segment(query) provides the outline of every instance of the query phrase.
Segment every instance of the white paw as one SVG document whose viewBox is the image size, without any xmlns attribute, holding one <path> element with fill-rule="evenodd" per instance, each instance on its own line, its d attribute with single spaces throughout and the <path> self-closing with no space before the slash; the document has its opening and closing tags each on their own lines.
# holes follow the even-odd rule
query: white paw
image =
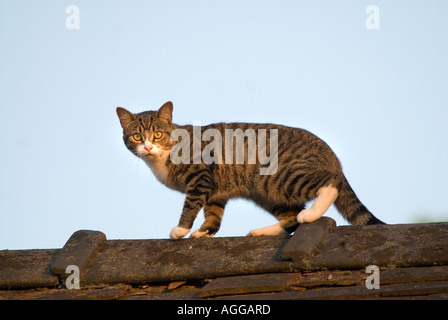
<svg viewBox="0 0 448 320">
<path fill-rule="evenodd" d="M 209 234 L 209 232 L 208 230 L 204 231 L 200 231 L 199 229 L 192 233 L 190 237 L 193 238 L 197 239 L 198 238 L 204 238 L 208 237 L 208 238 L 213 236 L 215 234 Z"/>
<path fill-rule="evenodd" d="M 247 233 L 246 236 L 253 237 L 261 235 L 261 233 L 257 230 L 259 229 L 256 229 L 254 230 L 249 231 L 248 235 Z"/>
<path fill-rule="evenodd" d="M 302 224 L 303 223 L 311 223 L 319 219 L 323 214 L 324 213 L 321 214 L 310 209 L 304 209 L 299 213 L 297 217 L 297 221 Z"/>
<path fill-rule="evenodd" d="M 256 229 L 249 231 L 249 233 L 245 236 L 254 237 L 260 236 L 267 235 L 269 234 L 265 234 L 267 233 L 261 229 Z"/>
<path fill-rule="evenodd" d="M 178 239 L 183 238 L 186 234 L 187 236 L 188 232 L 192 229 L 187 229 L 182 227 L 176 226 L 178 227 L 173 228 L 171 232 L 170 233 L 170 238 L 173 239 Z"/>
<path fill-rule="evenodd" d="M 266 227 L 258 229 L 252 230 L 246 235 L 249 236 L 253 236 L 251 237 L 257 236 L 268 235 L 266 236 L 283 235 L 287 235 L 288 233 L 287 231 L 282 228 L 281 228 L 279 223 Z"/>
</svg>

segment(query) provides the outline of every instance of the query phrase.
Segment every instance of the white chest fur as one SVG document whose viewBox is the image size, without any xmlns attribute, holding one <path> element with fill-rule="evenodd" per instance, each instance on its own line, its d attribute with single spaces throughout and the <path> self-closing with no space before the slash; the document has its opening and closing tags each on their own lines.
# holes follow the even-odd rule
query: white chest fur
<svg viewBox="0 0 448 320">
<path fill-rule="evenodd" d="M 151 158 L 153 159 L 145 157 L 143 159 L 158 180 L 158 181 L 167 186 L 168 186 L 168 169 L 166 165 L 166 157 L 161 156 L 163 157 Z"/>
</svg>

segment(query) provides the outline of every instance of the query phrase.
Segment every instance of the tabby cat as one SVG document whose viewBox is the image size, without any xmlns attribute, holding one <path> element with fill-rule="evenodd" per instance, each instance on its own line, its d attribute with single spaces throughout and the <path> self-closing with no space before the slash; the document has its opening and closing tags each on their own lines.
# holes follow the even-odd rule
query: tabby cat
<svg viewBox="0 0 448 320">
<path fill-rule="evenodd" d="M 199 211 L 204 208 L 205 221 L 200 228 L 191 234 L 192 238 L 211 237 L 219 230 L 225 206 L 228 200 L 234 198 L 242 198 L 249 199 L 272 214 L 279 222 L 271 226 L 250 231 L 249 236 L 287 234 L 293 232 L 299 224 L 312 222 L 320 218 L 333 203 L 347 221 L 355 225 L 382 224 L 359 200 L 344 176 L 339 160 L 329 146 L 322 140 L 306 130 L 271 124 L 231 123 L 219 123 L 201 127 L 188 125 L 182 126 L 172 123 L 173 103 L 167 102 L 156 111 L 150 111 L 134 114 L 119 106 L 116 111 L 123 129 L 123 139 L 127 148 L 146 163 L 159 181 L 168 187 L 186 194 L 186 197 L 179 223 L 170 233 L 171 239 L 179 239 L 188 234 Z M 266 174 L 260 171 L 267 166 L 265 162 L 250 160 L 249 150 L 253 141 L 247 133 L 240 142 L 239 149 L 234 147 L 237 142 L 232 136 L 225 135 L 229 132 L 258 132 L 257 148 L 260 153 L 260 136 L 264 137 L 265 153 L 269 153 L 272 160 L 276 157 L 276 167 Z M 195 133 L 203 134 L 210 132 L 214 133 L 214 140 L 220 134 L 222 138 L 221 144 L 216 144 L 209 156 L 222 161 L 205 161 L 194 154 L 199 148 L 199 155 L 204 154 L 212 139 L 196 139 Z M 233 156 L 224 160 L 218 157 L 220 150 L 223 154 L 233 149 Z M 244 161 L 238 161 L 237 153 L 245 148 Z M 174 133 L 180 131 L 186 133 L 181 139 L 173 139 Z M 194 150 L 188 154 L 184 154 L 181 162 L 175 157 L 185 151 Z M 305 209 L 305 205 L 313 199 L 317 199 L 309 209 Z M 185 149 L 178 148 L 183 140 Z"/>
</svg>

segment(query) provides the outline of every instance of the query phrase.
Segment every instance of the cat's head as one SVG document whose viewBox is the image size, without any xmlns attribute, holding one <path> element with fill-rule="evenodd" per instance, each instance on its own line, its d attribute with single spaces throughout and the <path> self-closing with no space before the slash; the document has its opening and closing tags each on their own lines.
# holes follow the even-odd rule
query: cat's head
<svg viewBox="0 0 448 320">
<path fill-rule="evenodd" d="M 141 113 L 135 114 L 119 106 L 116 111 L 123 129 L 123 139 L 127 148 L 137 156 L 145 160 L 163 157 L 168 154 L 175 143 L 170 140 L 170 136 L 175 127 L 172 123 L 172 116 L 173 106 L 172 102 L 167 102 L 156 111 L 146 111 Z"/>
</svg>

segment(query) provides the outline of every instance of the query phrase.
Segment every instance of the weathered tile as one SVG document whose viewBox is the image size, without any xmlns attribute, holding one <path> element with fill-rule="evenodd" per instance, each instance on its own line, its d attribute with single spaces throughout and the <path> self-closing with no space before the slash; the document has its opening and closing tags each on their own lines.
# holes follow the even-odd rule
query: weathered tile
<svg viewBox="0 0 448 320">
<path fill-rule="evenodd" d="M 281 236 L 267 236 L 265 237 L 226 237 L 173 240 L 158 239 L 152 240 L 108 240 L 103 243 L 85 274 L 81 279 L 81 283 L 88 285 L 104 283 L 112 284 L 123 283 L 135 284 L 192 280 L 198 280 L 223 276 L 265 273 L 284 272 L 292 271 L 290 262 L 281 259 L 278 255 L 279 250 L 289 238 Z"/>
<path fill-rule="evenodd" d="M 61 249 L 36 249 L 32 250 L 4 250 L 0 251 L 0 289 L 16 289 L 42 287 L 57 287 L 59 283 L 58 277 L 51 273 L 49 269 L 51 262 L 59 253 Z"/>
<path fill-rule="evenodd" d="M 384 286 L 380 286 L 380 289 L 376 291 L 380 291 L 382 297 L 392 297 L 415 296 L 428 295 L 437 294 L 448 293 L 448 281 L 435 281 L 433 282 L 405 283 L 406 284 L 393 284 Z"/>
<path fill-rule="evenodd" d="M 440 281 L 448 281 L 448 266 L 434 266 L 432 267 L 413 267 L 381 270 L 380 275 L 380 280 L 382 284 L 389 284 L 417 282 Z"/>
<path fill-rule="evenodd" d="M 72 265 L 76 265 L 79 269 L 81 273 L 84 272 L 88 262 L 92 259 L 100 244 L 106 240 L 106 237 L 104 233 L 97 231 L 83 230 L 79 230 L 72 235 L 66 243 L 53 263 L 50 268 L 51 272 L 60 276 L 65 276 L 67 266 Z"/>
<path fill-rule="evenodd" d="M 304 269 L 310 269 L 310 260 L 317 251 L 320 245 L 331 232 L 336 228 L 336 222 L 332 219 L 327 217 L 323 217 L 312 223 L 299 225 L 294 234 L 282 250 L 280 255 L 283 259 L 292 260 L 295 268 Z"/>
<path fill-rule="evenodd" d="M 325 239 L 318 252 L 313 258 L 311 262 L 312 269 L 353 269 L 364 268 L 370 265 L 376 265 L 380 267 L 394 268 L 401 267 L 414 267 L 440 265 L 448 264 L 448 223 L 433 223 L 429 224 L 372 225 L 360 226 L 340 226 Z"/>
<path fill-rule="evenodd" d="M 188 281 L 176 281 L 169 283 L 167 287 L 167 290 L 171 291 L 180 287 L 186 283 Z"/>
<path fill-rule="evenodd" d="M 296 273 L 277 273 L 273 274 L 269 274 L 253 275 L 217 278 L 202 288 L 198 294 L 201 298 L 224 295 L 242 294 L 253 293 L 272 292 L 285 290 L 291 282 L 294 282 L 301 275 Z"/>
<path fill-rule="evenodd" d="M 121 285 L 117 286 L 108 286 L 100 288 L 74 289 L 70 290 L 66 289 L 53 289 L 31 290 L 24 290 L 18 294 L 18 291 L 0 291 L 0 300 L 77 300 L 115 300 L 127 294 L 130 288 L 130 285 Z"/>
<path fill-rule="evenodd" d="M 368 275 L 364 271 L 356 270 L 327 270 L 325 271 L 320 271 L 312 272 L 304 274 L 296 281 L 290 284 L 293 287 L 302 287 L 309 288 L 323 286 L 350 286 L 363 284 Z"/>
</svg>

